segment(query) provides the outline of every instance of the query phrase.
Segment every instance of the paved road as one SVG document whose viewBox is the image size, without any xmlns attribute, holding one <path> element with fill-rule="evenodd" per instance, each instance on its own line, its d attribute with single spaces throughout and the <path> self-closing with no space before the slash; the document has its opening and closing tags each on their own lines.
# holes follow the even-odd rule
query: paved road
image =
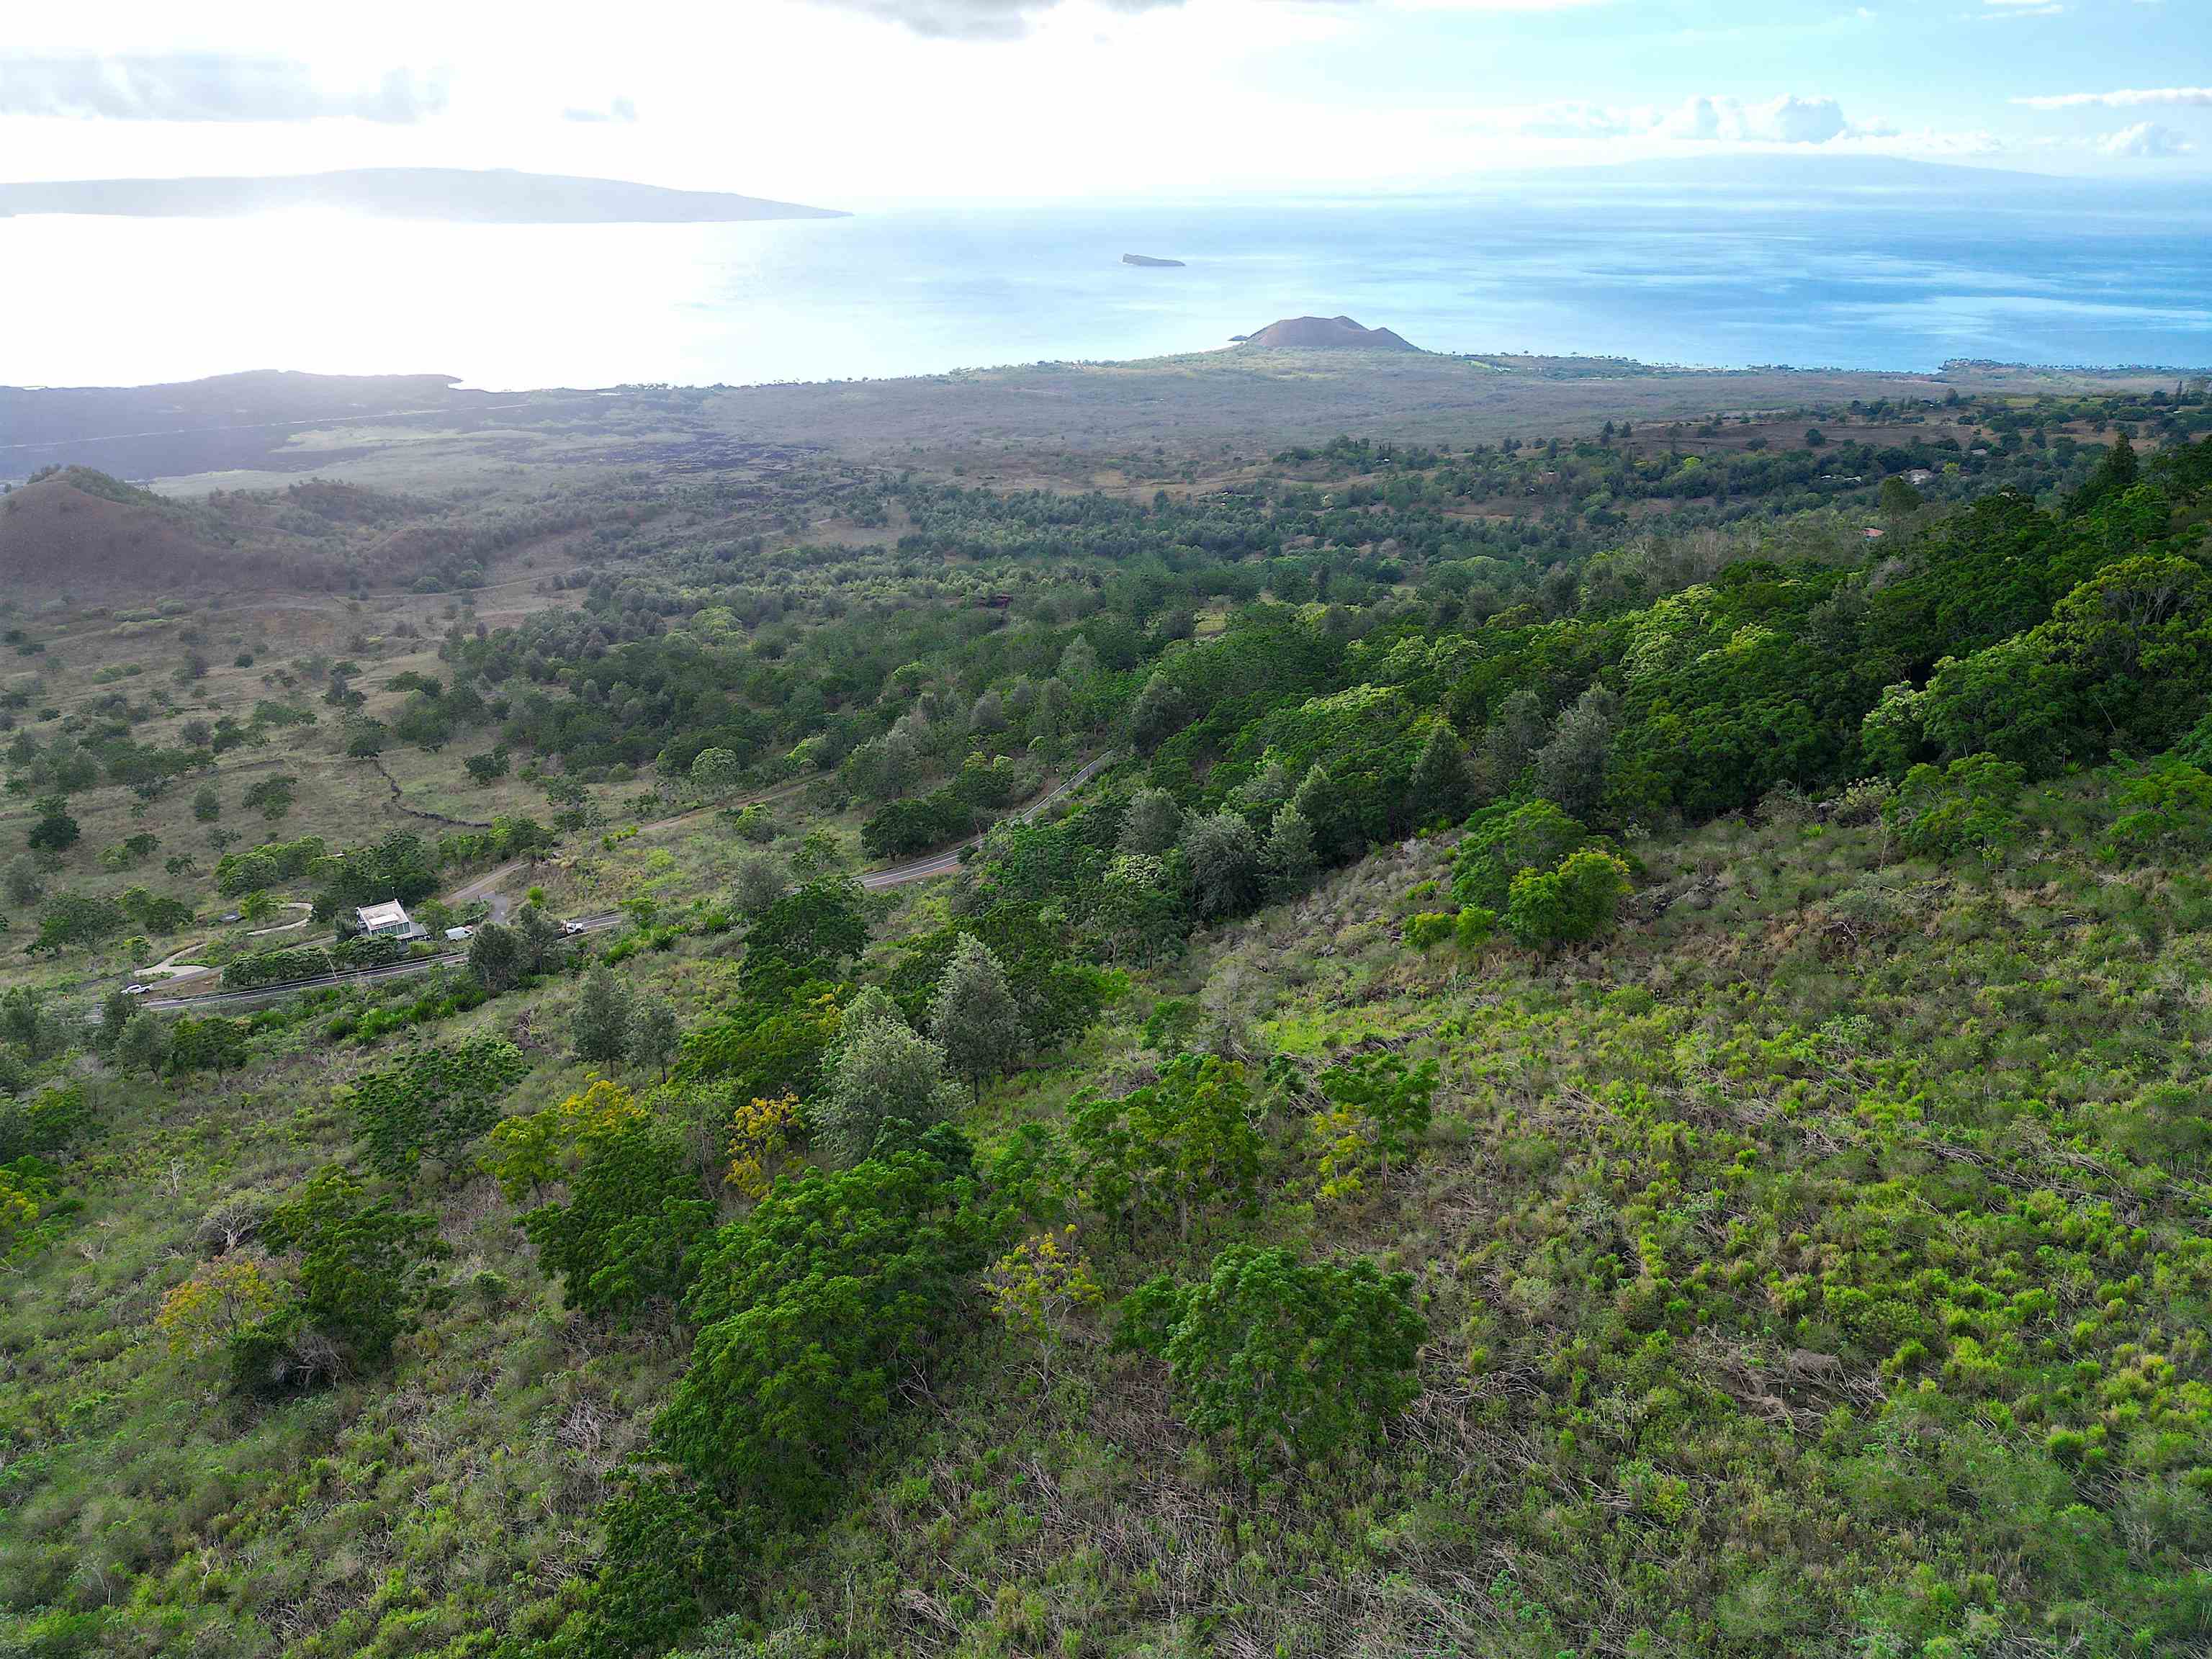
<svg viewBox="0 0 2212 1659">
<path fill-rule="evenodd" d="M 960 868 L 962 854 L 969 848 L 981 845 L 985 836 L 979 836 L 955 846 L 897 866 L 863 872 L 859 879 L 865 889 L 878 890 L 951 873 Z M 1067 781 L 1014 814 L 1012 821 L 1027 822 L 1082 787 L 1119 757 L 1111 751 L 1089 762 Z"/>
<path fill-rule="evenodd" d="M 466 951 L 454 951 L 368 969 L 326 975 L 294 981 L 192 997 L 143 997 L 139 1006 L 161 1011 L 203 1010 L 222 1006 L 246 1005 L 302 991 L 410 975 L 465 962 Z M 961 852 L 982 842 L 980 836 L 958 846 L 887 868 L 863 872 L 859 879 L 865 889 L 878 890 L 908 884 L 950 873 L 959 867 Z M 1118 757 L 1111 751 L 1087 763 L 1070 778 L 1012 817 L 1025 823 L 1082 787 Z M 486 873 L 456 891 L 447 902 L 458 904 L 474 898 L 528 860 L 522 860 Z M 605 933 L 627 920 L 623 913 L 613 912 L 576 919 L 580 933 Z"/>
</svg>

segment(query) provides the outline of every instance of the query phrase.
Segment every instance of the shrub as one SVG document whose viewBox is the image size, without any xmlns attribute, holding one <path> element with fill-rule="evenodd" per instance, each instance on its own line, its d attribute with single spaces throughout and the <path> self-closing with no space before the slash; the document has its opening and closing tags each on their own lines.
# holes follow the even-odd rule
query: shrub
<svg viewBox="0 0 2212 1659">
<path fill-rule="evenodd" d="M 1905 850 L 1922 856 L 1942 857 L 1972 853 L 1986 857 L 2017 839 L 2021 830 L 2014 808 L 2026 782 L 2026 769 L 2021 764 L 1986 754 L 1966 756 L 1942 768 L 1925 764 L 1913 768 L 1883 810 L 1884 820 Z"/>
<path fill-rule="evenodd" d="M 1462 902 L 1501 911 L 1506 908 L 1514 878 L 1524 870 L 1550 870 L 1589 840 L 1585 828 L 1547 799 L 1539 799 L 1516 805 L 1502 805 L 1484 810 L 1469 820 L 1468 834 L 1455 855 L 1453 896 Z"/>
<path fill-rule="evenodd" d="M 685 1304 L 700 1328 L 687 1370 L 655 1425 L 656 1443 L 701 1478 L 721 1481 L 793 1516 L 818 1513 L 834 1495 L 843 1466 L 890 1415 L 902 1376 L 960 1328 L 975 1304 L 975 1276 L 983 1262 L 973 1212 L 972 1154 L 958 1135 L 942 1128 L 846 1171 L 779 1182 L 750 1214 L 723 1228 L 699 1253 L 699 1273 Z"/>
<path fill-rule="evenodd" d="M 2117 793 L 2116 804 L 2124 809 L 2111 827 L 2103 851 L 2107 859 L 2147 860 L 2166 855 L 2185 857 L 2212 847 L 2212 776 L 2196 766 L 2166 757 L 2141 776 L 2126 781 Z"/>
<path fill-rule="evenodd" d="M 394 1180 L 408 1177 L 426 1153 L 451 1165 L 464 1149 L 497 1122 L 499 1100 L 530 1069 L 519 1048 L 501 1039 L 422 1050 L 397 1067 L 366 1074 L 354 1086 L 352 1103 L 357 1139 L 366 1161 L 380 1174 Z"/>
<path fill-rule="evenodd" d="M 1077 1176 L 1091 1208 L 1133 1231 L 1139 1219 L 1172 1209 L 1180 1237 L 1188 1239 L 1198 1215 L 1219 1203 L 1249 1208 L 1255 1200 L 1264 1147 L 1243 1064 L 1211 1055 L 1182 1054 L 1166 1066 L 1158 1080 L 1116 1100 L 1079 1097 L 1069 1108 Z"/>
<path fill-rule="evenodd" d="M 1450 939 L 1454 934 L 1455 917 L 1449 913 L 1425 912 L 1417 914 L 1408 919 L 1404 927 L 1402 935 L 1406 942 L 1417 950 L 1427 951 Z"/>
<path fill-rule="evenodd" d="M 376 1369 L 388 1358 L 396 1340 L 443 1296 L 434 1279 L 434 1264 L 450 1254 L 431 1215 L 395 1210 L 388 1201 L 370 1199 L 366 1187 L 336 1165 L 325 1167 L 270 1214 L 263 1230 L 263 1242 L 270 1251 L 296 1256 L 300 1297 L 295 1306 L 238 1333 L 231 1340 L 234 1373 L 250 1388 L 286 1387 L 301 1376 L 303 1364 L 320 1377 L 322 1364 L 311 1352 L 313 1335 L 337 1346 L 336 1370 Z"/>
<path fill-rule="evenodd" d="M 1206 1279 L 1185 1287 L 1158 1277 L 1125 1301 L 1116 1346 L 1152 1352 L 1166 1360 L 1186 1423 L 1199 1435 L 1222 1437 L 1236 1467 L 1249 1480 L 1264 1470 L 1288 1471 L 1370 1443 L 1419 1392 L 1415 1364 L 1426 1328 L 1413 1304 L 1410 1274 L 1383 1275 L 1370 1261 L 1305 1263 L 1291 1250 L 1237 1245 L 1221 1252 Z"/>
<path fill-rule="evenodd" d="M 586 1136 L 567 1177 L 568 1202 L 542 1206 L 523 1215 L 522 1224 L 548 1270 L 560 1278 L 568 1304 L 592 1314 L 622 1313 L 653 1300 L 678 1297 L 688 1281 L 688 1254 L 714 1225 L 714 1204 L 707 1199 L 690 1147 L 678 1131 L 647 1113 L 635 1113 Z"/>
<path fill-rule="evenodd" d="M 1512 881 L 1505 917 L 1508 931 L 1524 946 L 1548 949 L 1561 944 L 1588 942 L 1611 930 L 1620 902 L 1631 890 L 1626 866 L 1612 854 L 1590 848 L 1569 854 L 1553 872 L 1523 870 Z"/>
</svg>

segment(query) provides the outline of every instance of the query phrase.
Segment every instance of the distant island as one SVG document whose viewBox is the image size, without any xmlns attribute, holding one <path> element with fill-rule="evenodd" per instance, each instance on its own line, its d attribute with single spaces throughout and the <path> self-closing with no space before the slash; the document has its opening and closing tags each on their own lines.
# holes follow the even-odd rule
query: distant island
<svg viewBox="0 0 2212 1659">
<path fill-rule="evenodd" d="M 1121 263 L 1129 265 L 1146 268 L 1185 268 L 1185 262 L 1177 259 L 1160 258 L 1135 253 L 1124 253 L 1121 257 Z"/>
<path fill-rule="evenodd" d="M 149 217 L 228 218 L 299 207 L 333 208 L 378 217 L 476 223 L 721 222 L 845 217 L 840 211 L 715 191 L 677 190 L 624 181 L 497 170 L 385 168 L 277 176 L 78 180 L 0 184 L 0 217 L 38 214 Z"/>
<path fill-rule="evenodd" d="M 1304 350 L 1322 349 L 1347 349 L 1419 353 L 1422 350 L 1387 328 L 1367 329 L 1346 315 L 1328 319 L 1309 316 L 1278 320 L 1238 342 L 1252 349 Z"/>
</svg>

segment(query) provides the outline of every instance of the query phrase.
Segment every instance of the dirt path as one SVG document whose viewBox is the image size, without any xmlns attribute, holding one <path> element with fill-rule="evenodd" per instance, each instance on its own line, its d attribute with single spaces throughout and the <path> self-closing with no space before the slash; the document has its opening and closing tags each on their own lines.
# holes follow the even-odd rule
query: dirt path
<svg viewBox="0 0 2212 1659">
<path fill-rule="evenodd" d="M 638 827 L 640 835 L 643 836 L 676 828 L 701 817 L 726 811 L 740 811 L 751 805 L 766 804 L 789 797 L 805 787 L 808 780 L 796 780 L 757 794 L 736 798 L 690 809 L 665 818 L 641 823 Z"/>
<path fill-rule="evenodd" d="M 495 923 L 505 922 L 510 902 L 506 894 L 495 890 L 507 877 L 530 866 L 534 860 L 527 858 L 511 861 L 474 878 L 449 895 L 444 902 L 451 908 L 458 908 L 483 899 L 489 899 L 490 909 L 489 920 Z"/>
<path fill-rule="evenodd" d="M 216 970 L 205 965 L 179 962 L 179 957 L 202 948 L 207 941 L 202 940 L 182 946 L 159 963 L 133 969 L 131 975 L 134 981 L 178 981 L 210 974 Z"/>
</svg>

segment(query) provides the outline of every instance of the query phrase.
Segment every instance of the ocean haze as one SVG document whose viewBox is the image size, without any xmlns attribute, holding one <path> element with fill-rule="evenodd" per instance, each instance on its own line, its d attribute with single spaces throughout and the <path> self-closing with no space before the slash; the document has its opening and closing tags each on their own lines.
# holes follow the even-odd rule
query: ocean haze
<svg viewBox="0 0 2212 1659">
<path fill-rule="evenodd" d="M 1135 206 L 1116 204 L 872 210 L 846 220 L 734 224 L 458 225 L 297 211 L 227 221 L 33 216 L 0 221 L 19 327 L 6 379 L 21 384 L 142 384 L 260 367 L 355 373 L 434 369 L 489 388 L 657 381 L 708 384 L 896 376 L 1041 360 L 1119 360 L 1213 349 L 1285 316 L 1347 314 L 1432 350 L 1613 354 L 1656 362 L 1928 370 L 1959 356 L 2040 363 L 2201 365 L 2212 362 L 2212 204 L 2199 192 L 1899 167 L 1820 174 L 1783 167 L 1717 175 L 1666 170 L 1564 173 L 1456 195 Z M 1185 261 L 1182 270 L 1134 269 L 1120 258 L 1129 246 Z"/>
<path fill-rule="evenodd" d="M 243 218 L 298 210 L 334 210 L 372 218 L 467 223 L 726 222 L 841 217 L 840 211 L 722 192 L 676 190 L 611 179 L 499 170 L 441 168 L 374 168 L 302 174 L 91 179 L 0 184 L 0 215 L 88 215 L 144 218 Z"/>
</svg>

